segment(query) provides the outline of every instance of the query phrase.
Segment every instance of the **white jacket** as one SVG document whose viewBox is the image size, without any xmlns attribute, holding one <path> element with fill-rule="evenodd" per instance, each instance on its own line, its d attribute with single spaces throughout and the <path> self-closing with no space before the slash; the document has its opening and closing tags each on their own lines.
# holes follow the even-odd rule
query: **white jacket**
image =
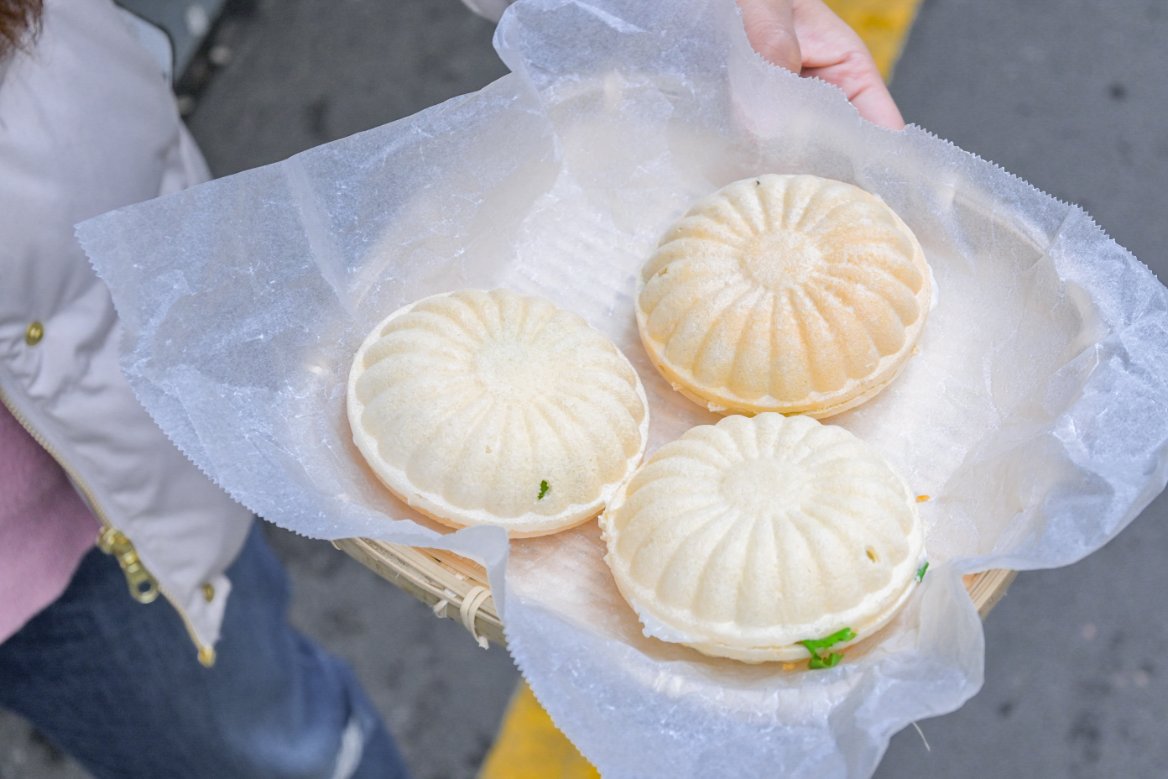
<svg viewBox="0 0 1168 779">
<path fill-rule="evenodd" d="M 197 646 L 201 662 L 211 664 L 230 586 L 223 572 L 240 551 L 252 516 L 202 476 L 168 441 L 135 399 L 118 366 L 119 325 L 109 295 L 74 238 L 74 224 L 106 211 L 177 190 L 206 179 L 206 167 L 179 119 L 168 83 L 123 16 L 109 0 L 47 0 L 41 34 L 30 49 L 0 62 L 0 399 L 64 468 L 103 524 L 103 546 L 116 555 L 144 601 L 158 591 L 177 608 Z"/>
</svg>

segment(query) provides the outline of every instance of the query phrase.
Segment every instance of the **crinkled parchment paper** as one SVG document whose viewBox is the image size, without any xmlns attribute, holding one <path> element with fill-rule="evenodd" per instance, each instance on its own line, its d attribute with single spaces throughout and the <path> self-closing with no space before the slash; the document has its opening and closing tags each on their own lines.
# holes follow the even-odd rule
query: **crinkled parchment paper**
<svg viewBox="0 0 1168 779">
<path fill-rule="evenodd" d="M 891 134 L 862 121 L 836 89 L 770 67 L 749 49 L 733 0 L 521 0 L 500 23 L 496 45 L 513 72 L 480 92 L 272 165 L 100 217 L 79 227 L 80 239 L 114 295 L 126 332 L 125 370 L 146 407 L 183 451 L 233 496 L 272 522 L 316 538 L 363 536 L 456 550 L 488 564 L 515 660 L 555 720 L 607 777 L 866 776 L 873 771 L 891 735 L 911 721 L 955 709 L 982 684 L 983 633 L 960 576 L 993 567 L 1032 569 L 1067 564 L 1101 547 L 1164 487 L 1168 455 L 1168 291 L 1084 214 L 918 128 Z M 850 181 L 881 195 L 919 235 L 941 290 L 919 351 L 900 378 L 874 401 L 835 420 L 878 447 L 923 495 L 930 572 L 898 620 L 831 671 L 805 672 L 719 661 L 644 637 L 604 568 L 595 523 L 561 536 L 510 544 L 491 527 L 438 536 L 377 484 L 352 445 L 342 403 L 349 360 L 369 328 L 402 304 L 452 288 L 504 286 L 549 297 L 615 339 L 639 371 L 652 401 L 651 450 L 712 416 L 674 394 L 651 368 L 638 342 L 632 308 L 635 273 L 666 227 L 696 199 L 723 184 L 762 172 L 808 172 Z"/>
</svg>

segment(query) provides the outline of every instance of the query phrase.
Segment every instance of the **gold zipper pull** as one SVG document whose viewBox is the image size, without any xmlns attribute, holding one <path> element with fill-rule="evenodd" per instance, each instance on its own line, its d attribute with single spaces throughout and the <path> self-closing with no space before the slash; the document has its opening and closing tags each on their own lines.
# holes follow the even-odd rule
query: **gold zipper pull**
<svg viewBox="0 0 1168 779">
<path fill-rule="evenodd" d="M 126 578 L 131 596 L 137 601 L 144 604 L 153 602 L 159 594 L 157 581 L 142 564 L 132 543 L 122 532 L 112 527 L 105 527 L 99 535 L 97 544 L 101 551 L 114 557 L 121 567 Z"/>
</svg>

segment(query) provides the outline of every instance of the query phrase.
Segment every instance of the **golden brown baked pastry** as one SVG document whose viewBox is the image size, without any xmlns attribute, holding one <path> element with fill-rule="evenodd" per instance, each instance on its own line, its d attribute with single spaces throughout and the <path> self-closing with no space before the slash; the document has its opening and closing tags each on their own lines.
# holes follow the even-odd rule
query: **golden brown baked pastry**
<svg viewBox="0 0 1168 779">
<path fill-rule="evenodd" d="M 896 377 L 921 336 L 931 301 L 931 277 L 921 248 L 909 227 L 878 197 L 848 183 L 806 175 L 766 175 L 732 183 L 696 204 L 665 236 L 641 272 L 636 311 L 642 341 L 657 369 L 683 394 L 717 412 L 806 414 L 822 419 L 868 400 Z"/>
</svg>

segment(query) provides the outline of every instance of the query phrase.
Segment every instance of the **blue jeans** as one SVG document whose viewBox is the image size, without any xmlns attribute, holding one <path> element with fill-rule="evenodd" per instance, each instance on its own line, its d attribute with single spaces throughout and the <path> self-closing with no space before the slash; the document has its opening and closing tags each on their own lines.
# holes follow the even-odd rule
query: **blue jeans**
<svg viewBox="0 0 1168 779">
<path fill-rule="evenodd" d="M 147 606 L 131 600 L 117 562 L 93 550 L 84 559 L 64 595 L 0 646 L 0 705 L 16 711 L 97 777 L 190 777 L 200 779 L 312 777 L 406 778 L 406 768 L 382 721 L 348 667 L 293 630 L 285 619 L 289 587 L 284 573 L 256 525 L 228 574 L 233 584 L 214 667 L 202 668 L 179 616 L 161 599 Z"/>
</svg>

